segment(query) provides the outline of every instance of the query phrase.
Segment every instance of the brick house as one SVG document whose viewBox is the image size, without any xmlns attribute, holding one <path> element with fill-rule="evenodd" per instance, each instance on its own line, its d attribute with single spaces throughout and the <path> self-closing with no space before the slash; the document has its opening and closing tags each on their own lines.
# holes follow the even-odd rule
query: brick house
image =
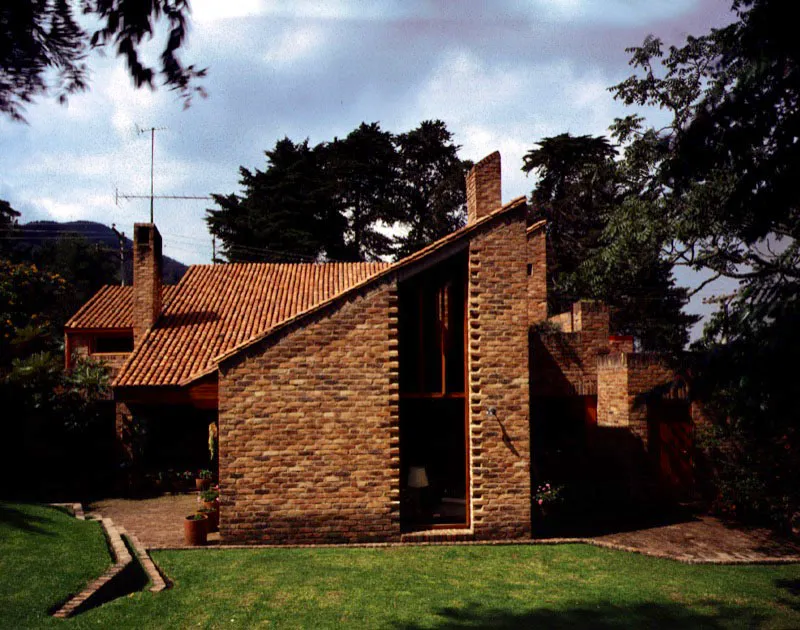
<svg viewBox="0 0 800 630">
<path fill-rule="evenodd" d="M 396 263 L 238 264 L 192 266 L 176 287 L 161 287 L 161 237 L 152 223 L 134 226 L 134 287 L 104 287 L 66 325 L 67 362 L 76 354 L 99 355 L 112 365 L 117 435 L 130 460 L 145 457 L 136 446 L 146 433 L 151 463 L 159 466 L 204 450 L 209 422 L 218 422 L 222 538 L 228 542 L 327 542 L 521 538 L 531 533 L 531 415 L 537 416 L 536 399 L 596 397 L 597 424 L 614 423 L 635 436 L 641 423 L 632 399 L 641 386 L 640 363 L 625 340 L 608 339 L 608 317 L 602 306 L 578 303 L 570 316 L 558 316 L 563 330 L 548 335 L 531 332 L 546 318 L 546 243 L 542 224 L 527 227 L 525 197 L 501 204 L 500 155 L 496 152 L 478 163 L 467 176 L 468 225 Z M 576 364 L 572 353 L 557 354 L 558 334 L 583 358 Z M 655 380 L 671 376 L 649 368 L 641 368 Z"/>
</svg>

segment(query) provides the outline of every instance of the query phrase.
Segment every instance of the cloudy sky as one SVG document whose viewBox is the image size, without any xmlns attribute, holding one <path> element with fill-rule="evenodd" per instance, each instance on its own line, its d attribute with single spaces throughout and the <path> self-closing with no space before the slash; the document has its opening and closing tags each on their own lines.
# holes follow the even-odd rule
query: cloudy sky
<svg viewBox="0 0 800 630">
<path fill-rule="evenodd" d="M 204 85 L 210 95 L 185 111 L 172 92 L 134 90 L 120 60 L 92 56 L 92 91 L 72 97 L 66 107 L 46 100 L 27 108 L 28 126 L 0 117 L 0 196 L 23 213 L 23 221 L 85 219 L 113 223 L 130 235 L 133 223 L 149 219 L 148 200 L 115 201 L 114 193 L 149 193 L 150 134 L 137 134 L 137 128 L 164 127 L 155 134 L 155 194 L 198 195 L 238 192 L 238 166 L 264 168 L 264 152 L 283 136 L 315 143 L 345 135 L 363 121 L 378 121 L 385 130 L 402 133 L 425 119 L 444 119 L 460 146 L 462 158 L 477 160 L 498 148 L 503 156 L 503 200 L 529 193 L 535 183 L 521 172 L 522 157 L 540 138 L 568 131 L 573 134 L 604 134 L 614 117 L 629 113 L 606 89 L 630 75 L 626 47 L 640 44 L 650 32 L 679 45 L 688 34 L 701 34 L 732 21 L 728 0 L 382 0 L 194 0 L 190 42 L 182 58 L 210 69 Z M 206 263 L 211 258 L 211 242 L 202 219 L 207 201 L 156 201 L 155 219 L 163 235 L 166 254 L 187 263 Z M 696 278 L 680 275 L 680 281 L 691 284 Z"/>
</svg>

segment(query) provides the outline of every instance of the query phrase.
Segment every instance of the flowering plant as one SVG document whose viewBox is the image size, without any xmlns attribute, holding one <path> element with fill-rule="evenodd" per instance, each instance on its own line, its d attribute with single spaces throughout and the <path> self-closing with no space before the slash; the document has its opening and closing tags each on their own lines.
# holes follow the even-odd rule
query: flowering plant
<svg viewBox="0 0 800 630">
<path fill-rule="evenodd" d="M 548 504 L 554 504 L 558 503 L 562 500 L 561 493 L 563 490 L 563 486 L 557 485 L 552 485 L 549 483 L 545 483 L 537 486 L 537 488 L 533 496 L 535 504 L 540 506 Z"/>
</svg>

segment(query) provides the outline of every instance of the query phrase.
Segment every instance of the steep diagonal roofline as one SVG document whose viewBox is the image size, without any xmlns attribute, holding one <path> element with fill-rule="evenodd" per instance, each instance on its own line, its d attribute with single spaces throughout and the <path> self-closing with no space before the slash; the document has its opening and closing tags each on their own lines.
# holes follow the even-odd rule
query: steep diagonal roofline
<svg viewBox="0 0 800 630">
<path fill-rule="evenodd" d="M 410 266 L 424 259 L 448 245 L 458 241 L 496 219 L 524 206 L 527 199 L 523 196 L 514 199 L 508 203 L 471 224 L 449 234 L 420 250 L 400 260 L 363 281 L 350 287 L 322 302 L 279 323 L 268 330 L 236 346 L 225 353 L 214 358 L 215 366 L 194 375 L 178 384 L 184 386 L 215 371 L 218 365 L 269 337 L 307 317 L 324 309 L 345 297 L 376 283 L 399 270 Z"/>
</svg>

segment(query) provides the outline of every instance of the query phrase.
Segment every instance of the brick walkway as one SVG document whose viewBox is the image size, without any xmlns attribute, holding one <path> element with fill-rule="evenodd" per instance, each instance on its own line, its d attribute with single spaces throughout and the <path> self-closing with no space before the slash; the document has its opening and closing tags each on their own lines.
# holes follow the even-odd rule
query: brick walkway
<svg viewBox="0 0 800 630">
<path fill-rule="evenodd" d="M 142 499 L 107 499 L 94 502 L 88 506 L 89 510 L 100 513 L 134 534 L 146 548 L 157 547 L 176 547 L 184 545 L 183 530 L 183 522 L 186 516 L 195 512 L 198 506 L 198 494 L 194 493 L 167 495 L 154 498 Z M 209 534 L 209 542 L 219 544 L 219 533 Z"/>
<path fill-rule="evenodd" d="M 767 530 L 729 527 L 713 517 L 701 516 L 678 523 L 618 533 L 612 533 L 580 539 L 568 539 L 577 542 L 585 542 L 689 562 L 735 563 L 740 562 L 800 562 L 800 543 L 779 539 Z M 109 499 L 96 502 L 87 507 L 93 511 L 98 512 L 136 535 L 146 548 L 183 547 L 183 518 L 194 512 L 197 505 L 197 493 L 177 495 L 167 495 L 151 499 Z M 220 545 L 218 533 L 209 536 L 211 545 Z"/>
</svg>

